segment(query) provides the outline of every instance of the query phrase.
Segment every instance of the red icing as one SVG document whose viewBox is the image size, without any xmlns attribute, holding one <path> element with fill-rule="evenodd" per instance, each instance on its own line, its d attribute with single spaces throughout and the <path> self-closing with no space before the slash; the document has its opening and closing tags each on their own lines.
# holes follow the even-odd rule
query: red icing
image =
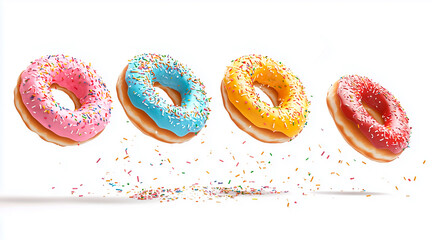
<svg viewBox="0 0 432 240">
<path fill-rule="evenodd" d="M 356 75 L 351 75 L 340 78 L 337 93 L 340 98 L 342 111 L 347 118 L 354 122 L 362 133 L 376 148 L 383 149 L 387 149 L 396 154 L 400 153 L 408 146 L 410 135 L 410 128 L 408 124 L 409 120 L 399 102 L 393 95 L 384 88 L 378 84 L 365 77 L 361 77 Z M 384 123 L 383 125 L 377 122 L 366 110 L 363 106 L 362 102 L 378 111 L 382 116 Z"/>
</svg>

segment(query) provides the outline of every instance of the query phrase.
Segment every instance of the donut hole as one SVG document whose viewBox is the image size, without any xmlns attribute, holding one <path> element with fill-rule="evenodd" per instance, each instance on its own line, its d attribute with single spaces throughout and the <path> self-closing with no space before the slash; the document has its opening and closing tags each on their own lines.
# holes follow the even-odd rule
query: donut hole
<svg viewBox="0 0 432 240">
<path fill-rule="evenodd" d="M 74 93 L 73 93 L 67 89 L 55 83 L 54 82 L 51 86 L 51 92 L 56 102 L 60 103 L 63 108 L 72 109 L 76 110 L 80 108 L 81 108 L 81 104 L 79 100 Z"/>
<path fill-rule="evenodd" d="M 266 103 L 271 107 L 274 107 L 279 105 L 280 101 L 278 98 L 276 90 L 266 85 L 256 82 L 254 82 L 254 86 L 255 92 L 260 99 L 262 101 Z"/>
<path fill-rule="evenodd" d="M 362 104 L 365 109 L 369 114 L 371 116 L 379 123 L 382 125 L 385 123 L 381 113 L 376 109 L 375 108 L 368 105 L 363 101 L 362 100 Z"/>
<path fill-rule="evenodd" d="M 155 82 L 153 85 L 154 89 L 155 87 L 155 92 L 162 98 L 168 102 L 166 103 L 177 106 L 181 106 L 181 100 L 182 102 L 181 95 L 178 91 L 177 91 L 171 88 L 164 86 L 158 82 Z"/>
</svg>

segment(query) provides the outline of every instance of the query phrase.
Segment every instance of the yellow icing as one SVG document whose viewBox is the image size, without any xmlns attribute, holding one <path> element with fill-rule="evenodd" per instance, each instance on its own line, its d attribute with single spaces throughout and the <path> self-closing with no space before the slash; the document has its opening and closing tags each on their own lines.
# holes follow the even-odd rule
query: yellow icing
<svg viewBox="0 0 432 240">
<path fill-rule="evenodd" d="M 228 97 L 231 103 L 251 122 L 258 127 L 267 129 L 276 132 L 281 132 L 291 138 L 295 137 L 303 128 L 307 120 L 309 102 L 304 91 L 304 87 L 298 78 L 287 68 L 281 63 L 275 61 L 268 57 L 257 55 L 247 55 L 233 61 L 232 65 L 228 67 L 223 80 Z M 274 107 L 260 100 L 255 91 L 254 82 L 263 84 L 275 89 L 278 95 L 279 104 Z"/>
</svg>

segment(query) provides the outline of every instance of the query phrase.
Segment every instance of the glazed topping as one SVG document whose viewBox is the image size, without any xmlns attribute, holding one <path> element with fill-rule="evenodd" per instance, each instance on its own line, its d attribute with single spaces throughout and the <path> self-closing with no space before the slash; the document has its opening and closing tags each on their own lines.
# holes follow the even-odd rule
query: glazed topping
<svg viewBox="0 0 432 240">
<path fill-rule="evenodd" d="M 361 77 L 356 75 L 343 76 L 339 81 L 337 93 L 341 101 L 341 108 L 344 115 L 354 123 L 364 135 L 376 148 L 387 149 L 396 154 L 408 147 L 410 135 L 410 128 L 408 124 L 409 120 L 399 102 L 390 92 L 376 83 L 365 77 Z M 378 123 L 364 108 L 363 104 L 365 104 L 382 114 L 383 124 Z"/>
<path fill-rule="evenodd" d="M 254 55 L 247 55 L 233 61 L 231 66 L 227 68 L 224 80 L 225 88 L 230 101 L 246 118 L 258 127 L 280 132 L 292 138 L 296 136 L 303 128 L 306 122 L 308 111 L 308 107 L 310 103 L 307 99 L 302 83 L 291 71 L 280 62 L 277 62 L 266 56 Z M 261 100 L 255 91 L 254 82 L 260 83 L 275 89 L 278 95 L 279 103 L 277 106 L 272 106 Z"/>
<path fill-rule="evenodd" d="M 190 69 L 173 59 L 168 55 L 146 54 L 142 54 L 129 61 L 128 67 L 125 78 L 128 86 L 128 95 L 133 105 L 142 110 L 150 117 L 154 120 L 157 125 L 161 128 L 169 130 L 181 137 L 191 132 L 198 132 L 203 128 L 210 112 L 209 106 L 209 99 L 206 95 L 205 88 L 201 81 L 196 77 Z M 181 94 L 182 100 L 180 106 L 170 104 L 156 92 L 153 83 L 158 82 L 163 86 L 168 87 L 177 91 Z"/>
<path fill-rule="evenodd" d="M 29 67 L 21 74 L 20 92 L 22 97 L 23 102 L 33 117 L 46 128 L 58 135 L 64 137 L 77 141 L 84 141 L 94 136 L 105 128 L 109 121 L 111 114 L 111 96 L 105 84 L 92 68 L 76 58 L 62 55 L 50 55 L 33 61 Z M 74 93 L 81 103 L 81 108 L 77 109 L 69 109 L 64 107 L 54 99 L 51 90 L 51 85 L 55 83 L 67 89 Z"/>
</svg>

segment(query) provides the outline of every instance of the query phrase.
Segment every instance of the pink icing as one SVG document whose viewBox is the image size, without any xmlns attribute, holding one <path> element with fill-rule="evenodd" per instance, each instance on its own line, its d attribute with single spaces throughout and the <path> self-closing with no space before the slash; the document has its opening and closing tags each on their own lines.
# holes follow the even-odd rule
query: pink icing
<svg viewBox="0 0 432 240">
<path fill-rule="evenodd" d="M 98 133 L 103 130 L 108 123 L 111 115 L 111 105 L 112 101 L 109 91 L 96 73 L 92 68 L 76 58 L 62 55 L 50 55 L 31 62 L 31 64 L 21 75 L 20 93 L 24 104 L 34 118 L 46 128 L 58 135 L 79 142 L 87 140 L 93 137 Z M 56 102 L 51 92 L 51 85 L 55 83 L 73 92 L 80 101 L 82 107 L 76 110 L 73 110 L 62 107 L 60 103 Z"/>
</svg>

